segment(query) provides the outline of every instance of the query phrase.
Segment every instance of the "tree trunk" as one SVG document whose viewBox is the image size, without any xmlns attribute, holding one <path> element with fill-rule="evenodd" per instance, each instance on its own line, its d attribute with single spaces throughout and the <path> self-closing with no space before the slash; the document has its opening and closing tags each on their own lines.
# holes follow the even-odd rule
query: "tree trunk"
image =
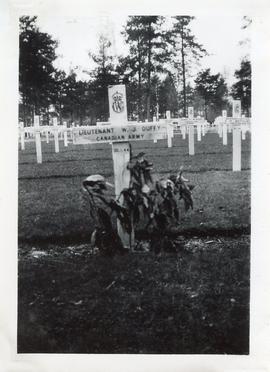
<svg viewBox="0 0 270 372">
<path fill-rule="evenodd" d="M 207 119 L 208 114 L 207 109 L 207 104 L 205 101 L 204 105 L 205 119 L 206 121 Z"/>
<path fill-rule="evenodd" d="M 61 104 L 61 100 L 60 98 L 59 105 L 59 120 L 61 126 L 62 124 L 62 111 Z"/>
<path fill-rule="evenodd" d="M 183 95 L 184 101 L 183 114 L 185 118 L 186 116 L 186 80 L 185 61 L 185 57 L 184 42 L 184 34 L 183 27 L 182 25 L 181 32 L 181 50 L 182 66 L 182 70 L 183 88 Z"/>
<path fill-rule="evenodd" d="M 138 93 L 139 97 L 138 108 L 138 120 L 141 121 L 142 119 L 142 81 L 141 72 L 142 74 L 141 65 L 141 55 L 140 50 L 139 48 L 138 59 L 139 64 L 138 69 Z"/>
<path fill-rule="evenodd" d="M 26 126 L 26 110 L 25 97 L 23 93 L 22 97 L 23 109 L 23 118 L 24 126 Z"/>
<path fill-rule="evenodd" d="M 148 57 L 147 76 L 147 120 L 150 121 L 151 119 L 150 114 L 151 96 L 151 41 L 150 37 L 151 27 L 151 22 L 149 22 L 148 27 L 148 33 L 149 31 L 148 38 Z"/>
</svg>

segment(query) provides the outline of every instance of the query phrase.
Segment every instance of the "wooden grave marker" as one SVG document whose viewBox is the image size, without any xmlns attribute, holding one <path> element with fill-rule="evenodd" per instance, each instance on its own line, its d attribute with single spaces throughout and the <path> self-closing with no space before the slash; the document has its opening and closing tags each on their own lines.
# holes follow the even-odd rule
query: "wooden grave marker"
<svg viewBox="0 0 270 372">
<path fill-rule="evenodd" d="M 37 163 L 42 163 L 42 155 L 41 140 L 40 123 L 40 119 L 38 115 L 34 115 L 34 125 L 35 139 L 36 147 Z"/>
<path fill-rule="evenodd" d="M 242 117 L 241 116 L 241 101 L 239 100 L 234 100 L 233 103 L 233 117 L 227 117 L 226 120 L 226 124 L 232 126 L 233 136 L 233 143 L 232 166 L 232 170 L 235 171 L 241 171 L 241 132 L 243 128 L 243 126 L 248 127 L 250 124 L 250 118 Z"/>
<path fill-rule="evenodd" d="M 171 148 L 172 146 L 173 131 L 173 127 L 170 122 L 171 118 L 171 114 L 170 110 L 167 110 L 166 113 L 167 133 L 168 131 L 167 136 L 167 142 L 168 148 Z"/>
<path fill-rule="evenodd" d="M 25 135 L 24 126 L 24 122 L 20 121 L 19 123 L 19 127 L 20 141 L 21 150 L 25 150 Z"/>
<path fill-rule="evenodd" d="M 223 120 L 222 125 L 222 131 L 223 145 L 227 145 L 228 142 L 227 137 L 228 130 L 228 126 L 226 122 L 227 114 L 227 110 L 222 110 L 222 116 Z"/>
<path fill-rule="evenodd" d="M 194 125 L 193 121 L 194 115 L 194 111 L 193 107 L 188 107 L 188 117 L 189 121 L 187 122 L 188 126 L 188 130 L 189 150 L 189 155 L 193 155 L 195 154 L 194 137 Z"/>
<path fill-rule="evenodd" d="M 241 123 L 237 121 L 236 125 L 233 128 L 233 166 L 232 164 L 233 171 L 241 171 Z M 232 113 L 233 118 L 240 119 L 241 117 L 241 101 L 239 100 L 233 100 L 233 108 Z"/>
<path fill-rule="evenodd" d="M 223 145 L 227 145 L 228 141 L 227 140 L 227 125 L 225 121 L 222 125 L 222 133 Z"/>
<path fill-rule="evenodd" d="M 197 141 L 199 141 L 200 143 L 201 139 L 202 129 L 202 125 L 199 121 L 197 124 Z M 201 118 L 196 118 L 199 119 Z"/>
<path fill-rule="evenodd" d="M 187 129 L 185 124 L 180 127 L 182 132 L 182 138 L 185 139 L 186 139 L 186 129 Z"/>
<path fill-rule="evenodd" d="M 55 116 L 53 119 L 53 131 L 54 135 L 55 151 L 57 153 L 59 153 L 59 137 L 58 128 L 57 119 Z"/>
<path fill-rule="evenodd" d="M 129 188 L 130 180 L 130 172 L 127 168 L 130 158 L 130 141 L 138 141 L 160 139 L 167 139 L 167 122 L 163 122 L 129 123 L 127 114 L 126 93 L 125 85 L 114 85 L 108 87 L 110 120 L 112 124 L 104 126 L 97 126 L 81 130 L 75 128 L 73 131 L 74 144 L 112 143 L 112 153 L 114 174 L 115 186 L 115 194 L 118 198 L 123 188 Z M 132 247 L 134 244 L 134 235 L 131 236 L 124 231 L 119 221 L 117 223 L 119 235 L 125 247 Z"/>
<path fill-rule="evenodd" d="M 156 123 L 157 121 L 157 117 L 155 116 L 153 116 L 153 122 Z M 152 142 L 157 143 L 157 139 L 153 139 L 155 140 Z"/>
<path fill-rule="evenodd" d="M 67 134 L 68 136 L 67 129 L 67 124 L 65 120 L 63 123 L 63 130 L 64 142 L 64 146 L 67 147 L 68 145 L 68 138 Z"/>
</svg>

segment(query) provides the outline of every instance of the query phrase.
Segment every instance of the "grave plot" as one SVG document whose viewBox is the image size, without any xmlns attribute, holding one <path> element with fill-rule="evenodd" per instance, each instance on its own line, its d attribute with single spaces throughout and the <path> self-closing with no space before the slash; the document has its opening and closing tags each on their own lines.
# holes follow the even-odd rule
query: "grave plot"
<svg viewBox="0 0 270 372">
<path fill-rule="evenodd" d="M 89 211 L 88 199 L 82 189 L 82 181 L 91 174 L 102 174 L 110 184 L 116 182 L 114 165 L 117 161 L 109 143 L 82 144 L 70 144 L 67 149 L 60 142 L 60 152 L 55 154 L 51 143 L 45 148 L 42 164 L 36 164 L 35 143 L 20 151 L 19 180 L 19 293 L 18 352 L 110 353 L 209 353 L 248 354 L 249 310 L 248 300 L 249 295 L 250 163 L 250 136 L 248 132 L 242 147 L 242 172 L 232 172 L 232 134 L 228 133 L 228 144 L 224 146 L 217 133 L 208 133 L 199 140 L 194 136 L 195 155 L 188 155 L 188 140 L 179 136 L 172 138 L 172 147 L 168 147 L 167 138 L 159 139 L 155 144 L 152 137 L 144 141 L 131 141 L 133 155 L 145 152 L 145 156 L 153 165 L 153 180 L 164 178 L 184 167 L 184 175 L 195 187 L 193 191 L 194 209 L 185 214 L 183 206 L 180 212 L 181 233 L 178 238 L 178 250 L 169 252 L 155 252 L 147 250 L 147 238 L 141 237 L 142 244 L 139 251 L 105 258 L 90 247 L 90 238 L 95 225 Z M 127 145 L 114 144 L 114 149 L 121 149 Z M 91 140 L 92 133 L 86 133 L 86 142 Z M 113 197 L 115 192 L 111 189 L 107 192 Z"/>
</svg>

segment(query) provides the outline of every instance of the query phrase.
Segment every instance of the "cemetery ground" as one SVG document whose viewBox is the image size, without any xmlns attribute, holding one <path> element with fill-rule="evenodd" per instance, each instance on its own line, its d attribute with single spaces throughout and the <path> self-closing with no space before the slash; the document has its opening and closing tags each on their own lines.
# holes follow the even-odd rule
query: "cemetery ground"
<svg viewBox="0 0 270 372">
<path fill-rule="evenodd" d="M 232 136 L 228 133 L 228 145 L 224 146 L 216 133 L 207 133 L 200 143 L 195 140 L 195 156 L 188 156 L 188 141 L 176 136 L 173 140 L 173 148 L 168 148 L 165 140 L 132 144 L 134 154 L 144 150 L 147 159 L 154 164 L 153 173 L 155 178 L 165 177 L 184 166 L 184 175 L 195 187 L 193 191 L 194 209 L 187 212 L 181 211 L 181 249 L 176 253 L 162 252 L 158 254 L 142 251 L 109 257 L 93 254 L 90 248 L 90 238 L 94 225 L 90 218 L 88 200 L 82 189 L 82 180 L 91 174 L 103 174 L 109 182 L 113 182 L 113 169 L 110 145 L 69 145 L 66 149 L 60 142 L 60 153 L 55 154 L 53 142 L 43 142 L 43 164 L 36 164 L 35 144 L 26 142 L 25 152 L 19 151 L 18 292 L 18 352 L 29 353 L 102 353 L 247 354 L 249 350 L 250 202 L 250 133 L 242 144 L 242 172 L 232 172 Z"/>
</svg>

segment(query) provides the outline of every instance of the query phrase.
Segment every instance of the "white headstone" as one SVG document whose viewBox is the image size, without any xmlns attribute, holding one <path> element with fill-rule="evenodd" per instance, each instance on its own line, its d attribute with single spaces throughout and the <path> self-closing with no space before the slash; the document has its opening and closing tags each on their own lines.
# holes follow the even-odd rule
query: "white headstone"
<svg viewBox="0 0 270 372">
<path fill-rule="evenodd" d="M 222 117 L 225 118 L 227 117 L 227 110 L 222 110 Z"/>
<path fill-rule="evenodd" d="M 166 113 L 166 119 L 171 119 L 171 114 L 170 110 L 167 110 Z"/>
</svg>

